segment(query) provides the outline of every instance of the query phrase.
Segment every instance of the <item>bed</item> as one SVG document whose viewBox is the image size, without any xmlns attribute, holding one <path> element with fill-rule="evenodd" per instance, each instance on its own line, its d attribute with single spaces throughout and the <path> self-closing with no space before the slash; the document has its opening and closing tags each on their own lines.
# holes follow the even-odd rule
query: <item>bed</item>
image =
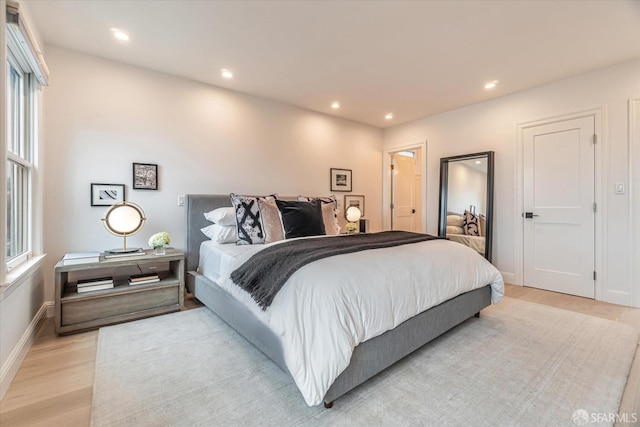
<svg viewBox="0 0 640 427">
<path fill-rule="evenodd" d="M 314 394 L 306 394 L 299 382 L 297 374 L 292 367 L 288 343 L 279 332 L 272 330 L 256 307 L 246 303 L 233 288 L 224 288 L 216 278 L 215 271 L 223 264 L 232 269 L 236 258 L 242 258 L 246 249 L 236 248 L 231 244 L 221 253 L 216 254 L 216 250 L 202 249 L 207 247 L 207 239 L 200 230 L 210 224 L 203 214 L 219 207 L 231 206 L 229 195 L 187 195 L 185 199 L 186 215 L 186 280 L 187 290 L 294 378 L 308 404 L 315 405 L 324 402 L 325 407 L 331 407 L 334 400 L 428 342 L 474 315 L 478 315 L 481 310 L 501 298 L 503 291 L 502 279 L 498 272 L 491 283 L 481 283 L 476 289 L 464 292 L 415 315 L 391 329 L 356 344 L 344 368 L 337 372 Z M 207 266 L 198 267 L 203 258 L 208 258 Z M 213 274 L 206 270 L 213 269 Z"/>
<path fill-rule="evenodd" d="M 446 237 L 455 242 L 462 244 L 471 248 L 478 252 L 481 256 L 485 254 L 485 237 L 481 236 L 474 236 L 462 234 L 447 233 Z"/>
</svg>

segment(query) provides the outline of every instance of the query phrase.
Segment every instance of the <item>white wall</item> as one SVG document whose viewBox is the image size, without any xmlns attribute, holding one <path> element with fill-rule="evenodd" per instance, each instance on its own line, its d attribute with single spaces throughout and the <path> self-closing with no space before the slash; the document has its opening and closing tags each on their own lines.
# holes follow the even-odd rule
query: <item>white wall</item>
<svg viewBox="0 0 640 427">
<path fill-rule="evenodd" d="M 521 232 L 520 223 L 517 219 L 520 213 L 515 204 L 517 194 L 522 190 L 516 187 L 516 124 L 598 108 L 604 109 L 604 129 L 599 141 L 603 146 L 604 209 L 600 213 L 606 216 L 604 222 L 607 238 L 603 249 L 606 272 L 602 282 L 604 291 L 602 297 L 606 301 L 640 306 L 640 284 L 632 281 L 631 222 L 639 214 L 630 212 L 629 191 L 622 195 L 614 194 L 614 182 L 624 182 L 629 189 L 630 179 L 628 99 L 640 97 L 640 61 L 636 60 L 566 79 L 529 90 L 385 129 L 383 133 L 384 148 L 393 147 L 412 141 L 428 139 L 427 168 L 427 231 L 437 233 L 439 181 L 439 159 L 443 157 L 490 150 L 495 151 L 495 178 L 493 262 L 504 273 L 506 282 L 514 283 L 516 262 L 515 234 Z"/>
<path fill-rule="evenodd" d="M 466 165 L 464 161 L 449 162 L 448 171 L 448 184 L 447 211 L 463 215 L 465 211 L 470 209 L 470 205 L 475 206 L 475 213 L 486 215 L 485 205 L 487 197 L 486 193 L 487 187 L 487 174 Z"/>
<path fill-rule="evenodd" d="M 54 46 L 47 46 L 47 59 L 51 74 L 51 83 L 46 93 L 46 133 L 45 250 L 49 255 L 49 267 L 66 252 L 109 249 L 121 245 L 121 240 L 104 231 L 100 219 L 106 208 L 90 207 L 90 183 L 125 183 L 127 200 L 140 204 L 148 219 L 142 231 L 128 240 L 132 246 L 147 246 L 148 237 L 157 231 L 168 231 L 172 237 L 172 246 L 184 248 L 184 208 L 177 206 L 177 196 L 186 193 L 304 194 L 329 195 L 329 169 L 333 167 L 353 169 L 353 193 L 366 195 L 368 217 L 373 229 L 380 229 L 382 172 L 381 165 L 382 133 L 379 129 L 267 100 L 71 51 Z M 132 190 L 132 162 L 155 163 L 159 164 L 159 191 Z M 344 193 L 336 193 L 342 206 Z"/>
</svg>

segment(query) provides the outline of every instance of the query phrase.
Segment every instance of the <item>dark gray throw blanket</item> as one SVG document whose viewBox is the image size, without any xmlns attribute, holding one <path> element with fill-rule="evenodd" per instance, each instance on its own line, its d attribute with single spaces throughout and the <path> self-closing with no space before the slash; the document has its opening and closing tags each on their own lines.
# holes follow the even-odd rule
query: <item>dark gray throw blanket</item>
<svg viewBox="0 0 640 427">
<path fill-rule="evenodd" d="M 271 304 L 276 295 L 285 283 L 297 270 L 314 261 L 337 255 L 373 249 L 384 248 L 425 241 L 440 238 L 430 235 L 399 231 L 387 231 L 379 233 L 361 234 L 310 239 L 295 240 L 278 244 L 262 250 L 254 255 L 241 266 L 232 272 L 231 277 L 234 283 L 249 293 L 262 309 L 266 310 Z"/>
</svg>

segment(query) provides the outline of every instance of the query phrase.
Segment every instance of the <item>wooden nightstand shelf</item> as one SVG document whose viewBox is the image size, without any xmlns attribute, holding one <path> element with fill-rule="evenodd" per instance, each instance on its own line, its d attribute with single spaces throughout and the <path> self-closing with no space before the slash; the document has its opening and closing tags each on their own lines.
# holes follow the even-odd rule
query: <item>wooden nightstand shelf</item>
<svg viewBox="0 0 640 427">
<path fill-rule="evenodd" d="M 103 326 L 181 310 L 184 300 L 184 254 L 176 249 L 167 249 L 166 255 L 153 255 L 151 251 L 146 251 L 145 255 L 104 259 L 99 262 L 73 265 L 63 265 L 61 260 L 55 267 L 55 329 L 57 334 L 65 334 L 98 328 Z M 76 284 L 78 280 L 98 278 L 100 277 L 114 277 L 114 288 L 78 294 Z M 160 278 L 159 282 L 130 286 L 127 281 L 131 276 L 152 272 L 157 273 Z"/>
</svg>

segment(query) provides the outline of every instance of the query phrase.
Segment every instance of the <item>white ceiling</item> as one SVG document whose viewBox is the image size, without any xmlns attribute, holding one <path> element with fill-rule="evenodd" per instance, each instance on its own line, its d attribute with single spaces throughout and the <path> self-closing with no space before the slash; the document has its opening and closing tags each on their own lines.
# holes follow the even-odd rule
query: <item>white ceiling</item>
<svg viewBox="0 0 640 427">
<path fill-rule="evenodd" d="M 584 1 L 294 1 L 160 1 L 22 0 L 27 6 L 38 32 L 47 43 L 275 100 L 382 128 L 529 88 L 577 74 L 640 57 L 640 0 Z M 117 42 L 110 34 L 113 26 L 130 34 L 129 43 Z M 232 69 L 235 78 L 226 81 L 219 75 L 222 68 Z M 488 91 L 483 88 L 484 82 L 500 80 L 497 89 Z M 338 111 L 329 107 L 335 99 L 342 104 Z M 394 112 L 394 120 L 384 120 L 386 112 Z"/>
</svg>

